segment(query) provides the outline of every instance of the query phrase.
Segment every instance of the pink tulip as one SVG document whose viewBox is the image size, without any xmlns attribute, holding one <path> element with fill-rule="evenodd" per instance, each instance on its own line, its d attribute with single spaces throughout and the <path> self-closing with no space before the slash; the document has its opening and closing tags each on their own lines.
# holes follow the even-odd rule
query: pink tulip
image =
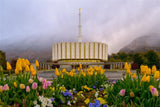
<svg viewBox="0 0 160 107">
<path fill-rule="evenodd" d="M 30 92 L 30 87 L 28 85 L 26 88 L 26 92 Z"/>
<path fill-rule="evenodd" d="M 47 82 L 46 78 L 45 80 L 44 78 L 42 82 L 43 84 Z"/>
<path fill-rule="evenodd" d="M 4 92 L 5 91 L 9 90 L 9 88 L 8 84 L 5 84 L 3 88 Z"/>
<path fill-rule="evenodd" d="M 44 88 L 42 89 L 47 89 L 47 83 L 44 83 L 42 87 Z"/>
<path fill-rule="evenodd" d="M 35 81 L 32 85 L 32 89 L 35 89 L 33 90 L 37 89 L 38 86 L 36 82 Z"/>
<path fill-rule="evenodd" d="M 121 89 L 119 93 L 119 95 L 124 96 L 125 94 L 125 89 Z"/>
<path fill-rule="evenodd" d="M 39 80 L 39 77 L 36 78 Z"/>
<path fill-rule="evenodd" d="M 51 86 L 51 82 L 49 81 L 47 81 L 47 86 Z"/>
<path fill-rule="evenodd" d="M 151 88 L 151 94 L 154 96 L 159 96 L 159 94 L 156 88 Z"/>
<path fill-rule="evenodd" d="M 159 89 L 160 87 L 160 82 L 159 84 Z"/>
</svg>

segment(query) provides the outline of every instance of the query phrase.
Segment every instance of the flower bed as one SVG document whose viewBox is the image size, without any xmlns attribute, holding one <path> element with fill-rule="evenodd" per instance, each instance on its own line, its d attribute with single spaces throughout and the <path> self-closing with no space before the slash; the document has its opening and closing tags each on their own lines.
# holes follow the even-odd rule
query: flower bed
<svg viewBox="0 0 160 107">
<path fill-rule="evenodd" d="M 5 77 L 5 81 L 4 78 L 3 72 L 1 72 L 0 77 L 1 77 L 0 82 L 0 105 L 5 106 L 14 106 L 19 107 L 17 106 L 32 107 L 51 107 L 56 106 L 60 107 L 69 106 L 75 107 L 79 106 L 84 107 L 96 107 L 119 106 L 124 106 L 122 107 L 130 106 L 134 107 L 141 106 L 158 106 L 160 103 L 159 93 L 160 91 L 160 83 L 159 79 L 160 75 L 159 71 L 157 71 L 155 66 L 153 66 L 152 70 L 146 66 L 141 66 L 141 73 L 139 74 L 134 73 L 130 72 L 130 65 L 125 64 L 126 75 L 120 80 L 108 82 L 104 74 L 105 70 L 100 67 L 91 67 L 87 69 L 82 69 L 82 66 L 80 65 L 76 73 L 75 70 L 67 71 L 64 69 L 62 71 L 58 71 L 58 69 L 55 69 L 55 73 L 57 77 L 52 81 L 48 81 L 45 79 L 37 77 L 37 72 L 29 62 L 25 59 L 18 59 L 16 66 L 15 72 L 16 76 L 10 74 L 10 78 Z M 11 68 L 10 63 L 7 63 L 7 68 L 9 72 Z M 39 64 L 36 60 L 36 67 L 38 68 Z"/>
</svg>

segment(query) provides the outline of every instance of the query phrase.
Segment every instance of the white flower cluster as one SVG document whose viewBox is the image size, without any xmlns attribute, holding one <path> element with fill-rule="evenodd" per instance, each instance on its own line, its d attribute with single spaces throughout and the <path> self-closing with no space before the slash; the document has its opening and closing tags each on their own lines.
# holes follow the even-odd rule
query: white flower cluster
<svg viewBox="0 0 160 107">
<path fill-rule="evenodd" d="M 99 91 L 96 91 L 95 96 L 97 98 L 99 94 Z"/>
<path fill-rule="evenodd" d="M 109 87 L 109 85 L 107 84 L 103 84 L 105 85 L 101 85 L 101 87 L 105 88 L 105 89 Z"/>
<path fill-rule="evenodd" d="M 41 107 L 53 107 L 53 105 L 51 99 L 41 96 L 39 96 L 39 100 L 41 103 Z M 36 101 L 32 102 L 36 105 L 33 107 L 40 107 L 40 105 L 36 103 L 38 102 Z"/>
</svg>

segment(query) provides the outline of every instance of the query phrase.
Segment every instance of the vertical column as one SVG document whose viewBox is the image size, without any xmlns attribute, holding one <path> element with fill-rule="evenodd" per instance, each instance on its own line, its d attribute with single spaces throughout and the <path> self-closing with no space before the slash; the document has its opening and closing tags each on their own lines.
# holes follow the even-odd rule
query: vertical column
<svg viewBox="0 0 160 107">
<path fill-rule="evenodd" d="M 70 43 L 68 41 L 67 46 L 67 59 L 70 59 Z"/>
<path fill-rule="evenodd" d="M 105 56 L 106 51 L 105 48 L 106 50 L 105 44 L 101 44 L 103 45 L 103 55 L 102 56 L 104 61 L 106 58 L 106 54 Z"/>
<path fill-rule="evenodd" d="M 54 57 L 56 61 L 57 59 L 57 44 L 55 44 L 54 51 Z"/>
<path fill-rule="evenodd" d="M 75 43 L 73 41 L 71 44 L 71 58 L 75 59 L 76 58 L 75 55 Z"/>
<path fill-rule="evenodd" d="M 102 45 L 103 44 L 99 43 L 99 59 L 102 59 Z"/>
<path fill-rule="evenodd" d="M 79 59 L 79 42 L 77 42 L 76 45 L 76 59 Z"/>
<path fill-rule="evenodd" d="M 98 43 L 95 43 L 95 59 L 98 59 Z"/>
<path fill-rule="evenodd" d="M 58 43 L 58 58 L 56 59 L 61 59 L 61 43 Z"/>
<path fill-rule="evenodd" d="M 55 59 L 54 54 L 54 46 L 56 45 L 52 45 L 52 60 L 54 60 Z"/>
<path fill-rule="evenodd" d="M 105 57 L 108 62 L 108 45 L 106 44 L 105 46 L 106 50 L 104 51 L 106 51 L 105 55 L 107 56 Z"/>
<path fill-rule="evenodd" d="M 84 56 L 84 42 L 81 42 L 81 57 L 83 60 Z"/>
<path fill-rule="evenodd" d="M 62 59 L 65 59 L 65 43 L 62 43 Z"/>
<path fill-rule="evenodd" d="M 93 43 L 91 41 L 90 46 L 90 58 L 93 59 Z"/>
<path fill-rule="evenodd" d="M 87 41 L 85 44 L 85 54 L 86 52 L 85 57 L 87 59 L 89 59 L 89 43 Z"/>
</svg>

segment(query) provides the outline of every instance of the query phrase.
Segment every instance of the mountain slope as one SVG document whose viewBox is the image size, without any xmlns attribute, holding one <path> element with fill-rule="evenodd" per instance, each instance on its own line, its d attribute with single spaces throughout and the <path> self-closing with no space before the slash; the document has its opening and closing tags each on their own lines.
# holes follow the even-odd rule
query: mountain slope
<svg viewBox="0 0 160 107">
<path fill-rule="evenodd" d="M 146 52 L 150 50 L 154 50 L 159 52 L 160 50 L 160 35 L 156 35 L 154 36 L 144 36 L 137 38 L 134 40 L 129 44 L 121 49 L 120 50 L 119 52 L 124 52 L 128 53 L 137 52 Z"/>
</svg>

